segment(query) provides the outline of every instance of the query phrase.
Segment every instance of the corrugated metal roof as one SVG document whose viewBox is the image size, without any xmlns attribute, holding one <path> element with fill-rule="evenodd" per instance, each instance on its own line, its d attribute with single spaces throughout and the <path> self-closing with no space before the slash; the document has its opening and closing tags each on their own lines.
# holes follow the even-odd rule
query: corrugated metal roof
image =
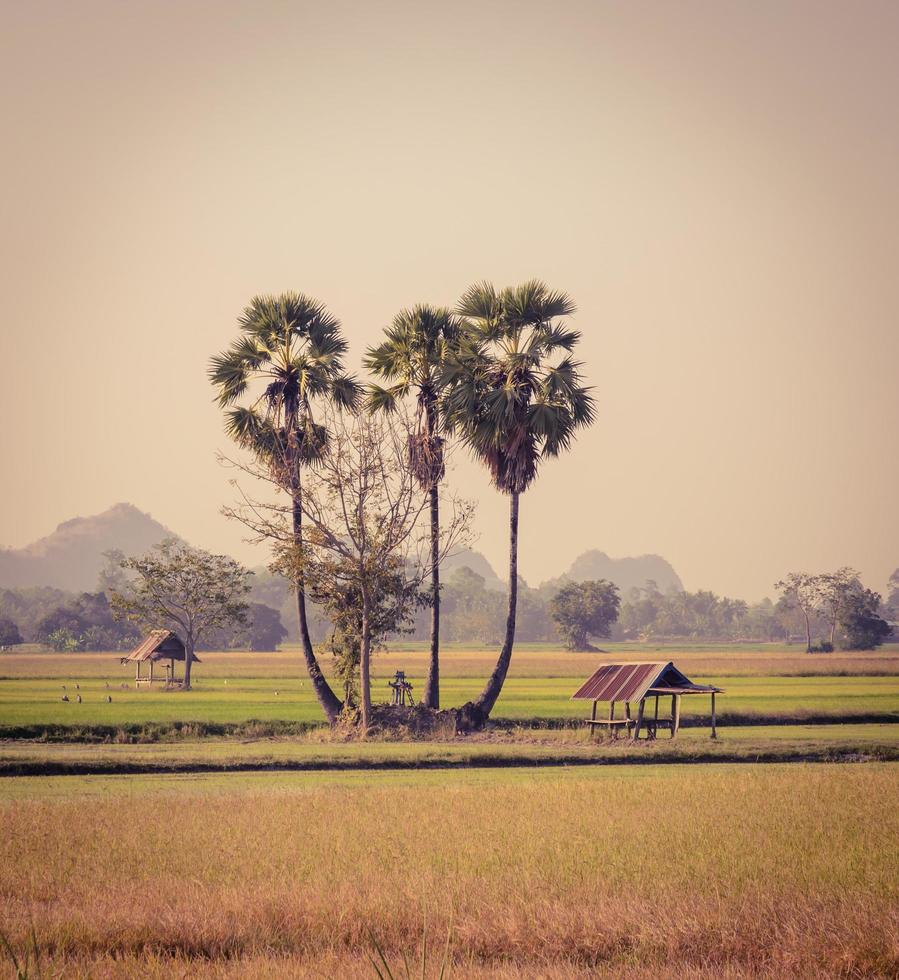
<svg viewBox="0 0 899 980">
<path fill-rule="evenodd" d="M 674 666 L 672 662 L 636 662 L 601 665 L 571 698 L 576 699 L 608 701 L 638 701 L 651 693 L 720 693 L 722 689 L 695 684 Z"/>
<path fill-rule="evenodd" d="M 174 640 L 181 649 L 180 654 L 175 650 L 173 659 L 184 659 L 183 645 L 178 637 L 171 631 L 164 629 L 158 629 L 150 632 L 147 636 L 122 662 L 135 661 L 145 661 L 149 659 L 167 659 L 172 656 L 171 652 L 161 652 L 159 648 L 169 640 Z M 198 658 L 194 656 L 194 660 L 198 662 Z"/>
<path fill-rule="evenodd" d="M 574 699 L 613 701 L 626 701 L 639 700 L 660 676 L 668 664 L 664 662 L 633 662 L 635 663 L 601 665 L 572 697 Z"/>
</svg>

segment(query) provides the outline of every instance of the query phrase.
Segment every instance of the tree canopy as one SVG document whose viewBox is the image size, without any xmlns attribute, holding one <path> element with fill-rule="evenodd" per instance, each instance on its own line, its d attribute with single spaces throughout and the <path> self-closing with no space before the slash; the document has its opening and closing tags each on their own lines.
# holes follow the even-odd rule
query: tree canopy
<svg viewBox="0 0 899 980">
<path fill-rule="evenodd" d="M 166 628 L 175 633 L 184 644 L 186 649 L 184 687 L 189 690 L 191 683 L 191 666 L 195 649 L 205 636 L 215 630 L 246 623 L 249 606 L 246 599 L 250 589 L 247 570 L 232 558 L 192 548 L 173 539 L 168 539 L 143 556 L 124 559 L 121 566 L 132 574 L 124 591 L 112 591 L 111 604 L 117 615 L 144 628 Z"/>
<path fill-rule="evenodd" d="M 586 651 L 591 649 L 589 637 L 608 637 L 619 614 L 620 598 L 618 587 L 606 579 L 566 584 L 549 603 L 550 612 L 560 634 L 565 641 L 568 649 L 574 651 Z"/>
<path fill-rule="evenodd" d="M 848 591 L 841 603 L 839 613 L 839 623 L 845 633 L 846 647 L 851 650 L 870 650 L 882 645 L 891 634 L 891 627 L 879 614 L 881 595 L 858 584 L 855 588 Z"/>
</svg>

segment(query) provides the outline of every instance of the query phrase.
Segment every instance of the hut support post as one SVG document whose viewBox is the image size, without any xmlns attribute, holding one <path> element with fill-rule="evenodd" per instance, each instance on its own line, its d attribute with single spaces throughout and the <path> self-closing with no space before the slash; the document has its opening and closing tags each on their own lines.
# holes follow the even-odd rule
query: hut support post
<svg viewBox="0 0 899 980">
<path fill-rule="evenodd" d="M 149 662 L 149 682 L 151 686 L 153 682 L 153 670 L 154 666 L 152 657 Z"/>
<path fill-rule="evenodd" d="M 717 739 L 716 726 L 716 707 L 715 692 L 711 692 L 711 739 Z"/>
<path fill-rule="evenodd" d="M 609 720 L 614 722 L 615 714 L 615 701 L 611 701 L 610 704 Z M 610 724 L 610 730 L 613 738 L 617 739 L 618 734 L 616 726 Z"/>
<path fill-rule="evenodd" d="M 597 700 L 593 699 L 591 721 L 595 722 L 596 718 L 597 710 Z M 591 738 L 594 737 L 597 725 L 591 725 Z"/>
<path fill-rule="evenodd" d="M 640 700 L 635 724 L 633 734 L 633 741 L 637 741 L 639 738 L 640 732 L 643 722 L 645 703 L 645 698 Z"/>
<path fill-rule="evenodd" d="M 671 737 L 674 738 L 679 728 L 680 722 L 680 713 L 681 703 L 680 705 L 681 695 L 672 695 L 672 714 Z"/>
<path fill-rule="evenodd" d="M 139 683 L 140 679 L 140 661 L 136 661 L 136 672 L 135 679 L 136 687 Z"/>
</svg>

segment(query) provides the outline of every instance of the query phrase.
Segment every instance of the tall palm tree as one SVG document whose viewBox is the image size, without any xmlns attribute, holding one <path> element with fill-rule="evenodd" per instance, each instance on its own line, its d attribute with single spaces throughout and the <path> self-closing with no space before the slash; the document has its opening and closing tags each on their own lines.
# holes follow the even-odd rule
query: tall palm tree
<svg viewBox="0 0 899 980">
<path fill-rule="evenodd" d="M 448 352 L 458 338 L 458 322 L 450 310 L 423 305 L 399 312 L 385 331 L 386 339 L 379 345 L 369 348 L 364 359 L 364 367 L 392 384 L 388 387 L 373 384 L 369 386 L 367 400 L 370 410 L 392 412 L 400 398 L 414 392 L 416 403 L 416 429 L 409 441 L 409 461 L 417 482 L 430 499 L 431 565 L 431 602 L 432 614 L 429 668 L 423 703 L 434 709 L 439 708 L 440 542 L 439 485 L 445 473 L 444 446 L 441 403 L 444 385 L 444 367 Z"/>
<path fill-rule="evenodd" d="M 463 320 L 460 344 L 447 360 L 445 379 L 448 389 L 445 401 L 447 428 L 458 433 L 477 459 L 486 465 L 496 488 L 510 497 L 509 595 L 505 637 L 496 666 L 479 697 L 461 709 L 470 725 L 483 725 L 499 697 L 511 659 L 515 630 L 518 582 L 517 563 L 519 497 L 535 480 L 541 460 L 557 456 L 570 447 L 577 430 L 593 422 L 595 402 L 580 377 L 581 364 L 570 356 L 581 335 L 559 322 L 575 312 L 575 304 L 565 293 L 551 291 L 544 283 L 535 280 L 497 292 L 490 283 L 477 283 L 464 294 L 456 311 Z"/>
<path fill-rule="evenodd" d="M 355 408 L 361 393 L 356 380 L 344 372 L 343 357 L 347 349 L 339 321 L 319 302 L 302 294 L 290 292 L 279 295 L 255 297 L 239 319 L 241 335 L 227 350 L 211 359 L 209 373 L 220 406 L 227 409 L 225 426 L 233 439 L 278 473 L 279 482 L 286 484 L 292 499 L 292 536 L 297 554 L 302 554 L 302 470 L 319 460 L 327 442 L 327 430 L 314 422 L 315 403 L 330 402 L 342 408 Z M 317 698 L 330 722 L 334 723 L 343 705 L 330 687 L 315 656 L 308 629 L 302 571 L 297 572 L 294 583 L 299 628 L 305 661 Z"/>
</svg>

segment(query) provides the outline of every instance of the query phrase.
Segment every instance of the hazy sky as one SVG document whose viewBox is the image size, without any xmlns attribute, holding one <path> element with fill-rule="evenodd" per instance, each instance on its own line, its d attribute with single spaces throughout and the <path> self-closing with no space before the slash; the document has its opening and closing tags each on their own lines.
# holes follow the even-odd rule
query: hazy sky
<svg viewBox="0 0 899 980">
<path fill-rule="evenodd" d="M 325 301 L 345 325 L 354 364 L 398 308 L 420 301 L 450 304 L 476 278 L 507 285 L 537 275 L 576 299 L 586 372 L 597 393 L 600 419 L 564 460 L 549 463 L 522 502 L 521 572 L 532 583 L 559 573 L 588 546 L 619 556 L 657 551 L 671 561 L 686 584 L 756 599 L 789 569 L 854 565 L 879 590 L 899 560 L 899 340 L 899 125 L 899 5 L 894 2 L 479 2 L 6 2 L 0 34 L 3 324 L 0 333 L 3 470 L 0 544 L 21 546 L 68 518 L 129 500 L 197 544 L 264 561 L 218 513 L 233 496 L 214 452 L 228 447 L 205 375 L 208 357 L 234 338 L 236 317 L 253 293 L 297 289 Z M 462 461 L 453 476 L 480 501 L 478 545 L 503 570 L 507 507 L 472 464 Z"/>
</svg>

